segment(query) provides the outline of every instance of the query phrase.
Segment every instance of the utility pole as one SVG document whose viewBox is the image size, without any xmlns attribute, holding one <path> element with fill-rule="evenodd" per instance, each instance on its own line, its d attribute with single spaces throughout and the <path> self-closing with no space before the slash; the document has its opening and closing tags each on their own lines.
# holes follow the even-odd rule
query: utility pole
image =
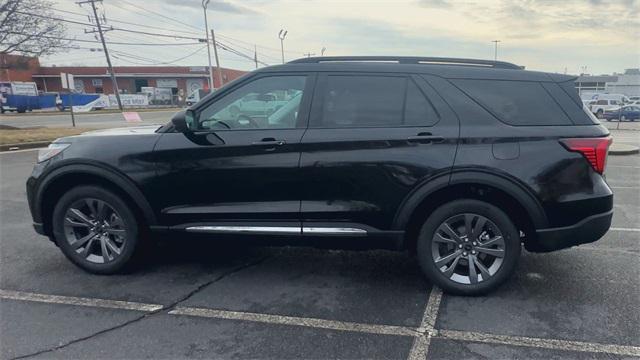
<svg viewBox="0 0 640 360">
<path fill-rule="evenodd" d="M 285 63 L 284 54 L 283 42 L 286 36 L 288 31 L 281 29 L 278 35 L 279 38 L 281 43 L 281 49 L 282 61 L 283 65 Z"/>
<path fill-rule="evenodd" d="M 102 27 L 98 16 L 96 7 L 95 2 L 97 1 L 102 2 L 102 0 L 87 0 L 78 2 L 78 5 L 81 5 L 85 3 L 90 3 L 92 8 L 93 13 L 95 18 L 96 24 L 105 55 L 109 70 L 111 80 L 113 85 L 113 89 L 120 111 L 124 110 L 123 109 L 122 101 L 121 101 L 118 87 L 116 77 L 110 58 L 104 37 Z"/>
<path fill-rule="evenodd" d="M 210 0 L 202 0 L 202 5 L 204 14 L 205 26 L 205 31 L 207 47 L 208 58 L 209 72 L 209 80 L 208 78 L 209 86 L 209 91 L 212 92 L 214 87 L 213 74 L 211 59 L 211 54 L 209 37 L 209 33 L 207 15 L 207 7 Z"/>
<path fill-rule="evenodd" d="M 491 41 L 495 44 L 494 51 L 494 61 L 497 61 L 498 47 L 498 43 L 502 41 L 500 40 L 493 40 Z"/>
<path fill-rule="evenodd" d="M 323 47 L 321 50 L 321 56 L 324 56 L 325 50 L 326 52 L 326 47 Z"/>
<path fill-rule="evenodd" d="M 220 87 L 223 85 L 223 79 L 218 56 L 217 47 L 215 39 L 215 34 L 213 28 L 211 30 L 211 35 L 213 44 L 214 54 L 217 72 L 217 75 Z"/>
<path fill-rule="evenodd" d="M 256 69 L 258 69 L 258 64 L 257 49 L 257 45 L 254 45 L 254 60 Z"/>
</svg>

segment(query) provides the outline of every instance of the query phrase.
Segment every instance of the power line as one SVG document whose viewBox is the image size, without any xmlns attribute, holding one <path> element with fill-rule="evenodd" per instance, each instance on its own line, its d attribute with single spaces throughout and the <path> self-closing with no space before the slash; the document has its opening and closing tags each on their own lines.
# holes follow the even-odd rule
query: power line
<svg viewBox="0 0 640 360">
<path fill-rule="evenodd" d="M 117 0 L 121 2 L 137 8 L 160 17 L 180 24 L 186 26 L 193 28 L 197 30 L 202 30 L 190 24 L 177 20 L 173 18 L 153 11 L 143 7 L 141 7 L 130 2 L 125 0 Z"/>
</svg>

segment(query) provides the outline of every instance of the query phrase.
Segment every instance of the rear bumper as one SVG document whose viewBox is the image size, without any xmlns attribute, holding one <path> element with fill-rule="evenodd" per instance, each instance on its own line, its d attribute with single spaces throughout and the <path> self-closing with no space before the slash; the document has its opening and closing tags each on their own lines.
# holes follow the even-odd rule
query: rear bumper
<svg viewBox="0 0 640 360">
<path fill-rule="evenodd" d="M 596 241 L 602 237 L 608 230 L 610 226 L 613 214 L 613 209 L 610 211 L 590 216 L 575 224 L 570 226 L 554 228 L 542 229 L 536 230 L 537 236 L 537 245 L 534 251 L 545 252 L 558 250 Z"/>
</svg>

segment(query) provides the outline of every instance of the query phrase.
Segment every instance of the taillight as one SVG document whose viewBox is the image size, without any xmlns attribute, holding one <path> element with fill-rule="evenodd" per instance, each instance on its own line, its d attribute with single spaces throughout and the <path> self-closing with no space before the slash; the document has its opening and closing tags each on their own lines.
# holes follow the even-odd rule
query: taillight
<svg viewBox="0 0 640 360">
<path fill-rule="evenodd" d="M 592 138 L 571 138 L 561 139 L 560 141 L 568 150 L 581 153 L 589 162 L 596 172 L 603 174 L 605 169 L 608 149 L 612 142 L 611 136 L 606 137 Z"/>
</svg>

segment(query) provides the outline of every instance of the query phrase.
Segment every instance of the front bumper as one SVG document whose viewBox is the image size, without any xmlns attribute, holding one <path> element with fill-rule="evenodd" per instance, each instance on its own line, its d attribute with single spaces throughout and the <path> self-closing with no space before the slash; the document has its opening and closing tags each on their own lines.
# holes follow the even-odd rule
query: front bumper
<svg viewBox="0 0 640 360">
<path fill-rule="evenodd" d="M 592 215 L 575 224 L 570 226 L 536 230 L 537 236 L 537 245 L 534 251 L 545 252 L 558 250 L 596 241 L 602 237 L 608 230 L 611 224 L 613 213 L 613 209 L 608 212 Z"/>
</svg>

